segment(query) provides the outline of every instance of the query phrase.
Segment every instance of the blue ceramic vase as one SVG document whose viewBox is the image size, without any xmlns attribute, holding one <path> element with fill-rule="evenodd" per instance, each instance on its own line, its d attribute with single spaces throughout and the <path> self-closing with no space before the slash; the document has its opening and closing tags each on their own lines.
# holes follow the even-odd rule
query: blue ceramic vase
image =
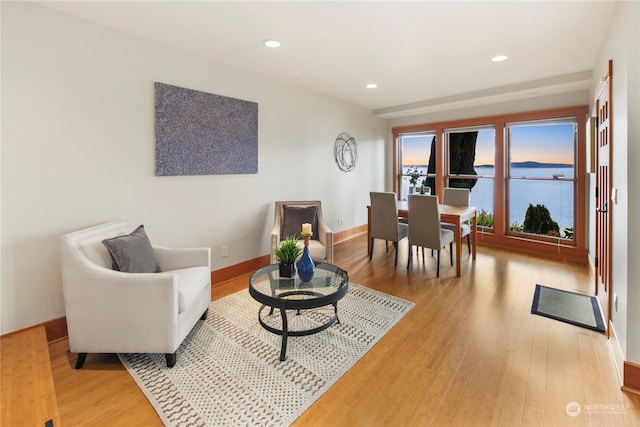
<svg viewBox="0 0 640 427">
<path fill-rule="evenodd" d="M 313 278 L 315 267 L 315 265 L 309 254 L 308 248 L 305 244 L 302 255 L 297 264 L 298 274 L 299 278 L 304 282 L 309 282 Z"/>
</svg>

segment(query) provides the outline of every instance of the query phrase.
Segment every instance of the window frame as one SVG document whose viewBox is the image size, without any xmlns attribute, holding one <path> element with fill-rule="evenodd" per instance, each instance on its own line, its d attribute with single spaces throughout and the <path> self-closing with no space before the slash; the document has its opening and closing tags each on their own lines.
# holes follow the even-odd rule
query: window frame
<svg viewBox="0 0 640 427">
<path fill-rule="evenodd" d="M 573 187 L 572 201 L 573 203 L 573 223 L 574 233 L 572 239 L 567 239 L 560 237 L 565 244 L 575 245 L 576 235 L 575 236 L 577 205 L 577 172 L 578 132 L 580 125 L 578 117 L 575 116 L 571 117 L 561 117 L 554 119 L 521 121 L 517 122 L 507 122 L 504 127 L 505 143 L 505 190 L 507 193 L 506 201 L 510 200 L 508 196 L 510 194 L 512 181 L 550 181 L 573 182 Z M 574 171 L 573 178 L 562 178 L 554 179 L 550 177 L 540 177 L 512 176 L 511 167 L 511 144 L 510 129 L 519 126 L 551 125 L 556 124 L 570 124 L 574 125 L 573 155 L 573 161 Z M 511 230 L 511 223 L 506 230 L 507 234 L 519 237 L 553 243 L 558 241 L 558 237 L 547 236 Z M 509 219 L 511 208 L 509 202 L 505 207 L 505 214 Z"/>
<path fill-rule="evenodd" d="M 393 190 L 398 194 L 398 170 L 401 156 L 398 135 L 417 132 L 434 132 L 436 139 L 435 153 L 436 157 L 436 193 L 441 194 L 446 184 L 445 173 L 445 151 L 444 136 L 445 130 L 492 126 L 495 130 L 494 220 L 494 227 L 492 233 L 479 229 L 478 243 L 504 248 L 508 250 L 513 250 L 580 262 L 587 262 L 585 214 L 587 207 L 585 202 L 586 160 L 586 121 L 588 113 L 588 105 L 576 106 L 448 121 L 392 127 L 393 173 Z M 560 119 L 575 116 L 577 128 L 577 141 L 574 170 L 575 179 L 574 196 L 574 237 L 572 241 L 560 238 L 531 239 L 528 235 L 521 236 L 508 233 L 510 224 L 507 215 L 508 197 L 506 176 L 508 172 L 506 137 L 505 133 L 507 123 Z"/>
<path fill-rule="evenodd" d="M 394 164 L 394 175 L 395 179 L 394 186 L 394 191 L 400 200 L 402 197 L 402 184 L 405 179 L 407 179 L 408 175 L 404 174 L 402 150 L 401 138 L 406 135 L 427 136 L 436 137 L 436 151 L 438 138 L 434 131 L 424 130 L 426 131 L 398 133 L 394 138 L 396 142 L 396 148 L 393 153 L 397 153 L 397 160 Z M 437 174 L 437 164 L 436 167 L 436 174 L 431 174 L 427 173 L 424 178 L 429 177 L 435 178 Z"/>
<path fill-rule="evenodd" d="M 494 125 L 484 125 L 482 126 L 474 126 L 461 128 L 457 127 L 444 129 L 443 138 L 444 145 L 445 145 L 443 150 L 445 158 L 444 164 L 446 172 L 444 178 L 445 185 L 450 187 L 450 181 L 453 179 L 477 179 L 475 180 L 490 179 L 493 184 L 496 178 L 495 175 L 496 148 L 495 149 L 496 131 Z M 451 172 L 451 163 L 450 159 L 451 145 L 449 134 L 454 133 L 475 132 L 479 132 L 485 130 L 492 130 L 494 134 L 493 144 L 494 142 L 493 153 L 493 158 L 494 174 L 490 176 L 488 175 L 453 174 Z M 483 229 L 483 232 L 493 232 L 493 226 L 490 227 L 478 225 L 478 227 Z M 492 215 L 495 208 L 492 207 Z M 480 215 L 480 211 L 477 211 L 478 215 Z M 493 193 L 491 198 L 494 198 Z"/>
</svg>

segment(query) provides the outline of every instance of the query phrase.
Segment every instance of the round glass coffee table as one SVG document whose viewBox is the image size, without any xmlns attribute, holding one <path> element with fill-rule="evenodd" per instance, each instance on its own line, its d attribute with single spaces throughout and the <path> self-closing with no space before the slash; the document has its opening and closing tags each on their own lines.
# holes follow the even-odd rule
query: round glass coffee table
<svg viewBox="0 0 640 427">
<path fill-rule="evenodd" d="M 284 361 L 286 357 L 287 342 L 288 336 L 303 336 L 317 333 L 323 331 L 337 321 L 339 324 L 337 302 L 347 294 L 349 281 L 347 272 L 334 265 L 320 262 L 315 268 L 314 277 L 308 282 L 304 282 L 296 275 L 292 278 L 279 277 L 279 264 L 272 264 L 257 271 L 249 278 L 249 293 L 254 299 L 262 304 L 258 312 L 258 319 L 261 325 L 267 330 L 282 337 L 280 361 Z M 300 314 L 301 310 L 311 309 L 333 305 L 333 314 L 328 321 L 318 326 L 307 329 L 289 331 L 287 310 Z M 269 306 L 269 316 L 273 315 L 275 309 L 279 309 L 282 322 L 281 329 L 268 324 L 263 318 L 263 311 Z"/>
</svg>

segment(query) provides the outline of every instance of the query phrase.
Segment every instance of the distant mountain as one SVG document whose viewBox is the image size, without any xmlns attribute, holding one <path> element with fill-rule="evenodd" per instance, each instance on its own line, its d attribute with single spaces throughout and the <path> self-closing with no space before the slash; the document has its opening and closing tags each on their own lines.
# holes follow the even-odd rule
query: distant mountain
<svg viewBox="0 0 640 427">
<path fill-rule="evenodd" d="M 527 161 L 523 162 L 512 162 L 511 165 L 512 167 L 529 168 L 552 168 L 569 167 L 573 167 L 573 164 L 559 163 L 544 163 L 532 161 Z"/>
<path fill-rule="evenodd" d="M 527 161 L 523 162 L 512 162 L 511 166 L 515 168 L 562 168 L 560 167 L 569 168 L 573 168 L 573 164 L 559 163 L 544 163 L 532 161 Z M 475 167 L 480 167 L 493 168 L 495 165 L 475 165 Z"/>
</svg>

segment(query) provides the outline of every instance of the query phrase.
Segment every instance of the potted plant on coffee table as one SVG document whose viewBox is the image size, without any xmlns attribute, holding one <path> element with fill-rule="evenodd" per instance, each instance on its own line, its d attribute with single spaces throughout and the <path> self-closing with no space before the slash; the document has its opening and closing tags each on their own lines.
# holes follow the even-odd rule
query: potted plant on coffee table
<svg viewBox="0 0 640 427">
<path fill-rule="evenodd" d="M 297 258 L 301 253 L 301 250 L 297 243 L 298 238 L 295 234 L 284 238 L 274 252 L 279 261 L 279 273 L 280 277 L 285 277 L 292 278 L 295 274 L 295 262 Z"/>
</svg>

